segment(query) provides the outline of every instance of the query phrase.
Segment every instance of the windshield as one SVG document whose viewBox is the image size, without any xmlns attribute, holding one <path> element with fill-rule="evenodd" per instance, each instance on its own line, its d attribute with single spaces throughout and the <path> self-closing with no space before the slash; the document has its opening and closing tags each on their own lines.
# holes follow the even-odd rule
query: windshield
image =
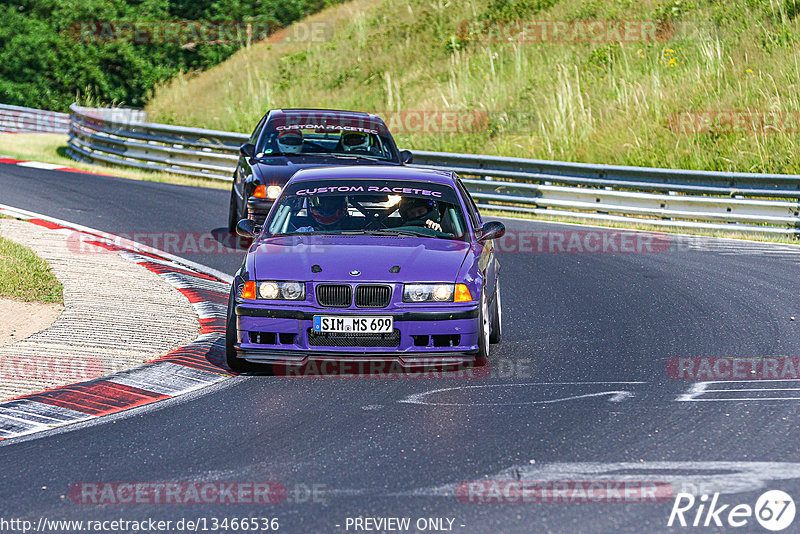
<svg viewBox="0 0 800 534">
<path fill-rule="evenodd" d="M 350 159 L 367 159 L 387 161 L 400 161 L 388 132 L 383 124 L 366 121 L 342 121 L 315 118 L 317 119 L 288 123 L 284 120 L 273 120 L 268 123 L 256 149 L 256 153 L 268 156 L 278 154 L 288 156 L 296 155 L 309 156 L 329 156 Z"/>
<path fill-rule="evenodd" d="M 266 225 L 265 237 L 298 234 L 355 234 L 400 235 L 456 240 L 466 240 L 466 224 L 460 204 L 453 188 L 440 184 L 391 180 L 332 180 L 315 182 L 300 182 L 290 185 L 279 200 Z"/>
</svg>

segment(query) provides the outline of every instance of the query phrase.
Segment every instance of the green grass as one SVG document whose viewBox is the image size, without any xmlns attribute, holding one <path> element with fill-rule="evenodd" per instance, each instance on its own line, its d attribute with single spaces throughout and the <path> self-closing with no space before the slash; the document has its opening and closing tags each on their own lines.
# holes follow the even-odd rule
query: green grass
<svg viewBox="0 0 800 534">
<path fill-rule="evenodd" d="M 63 303 L 63 287 L 53 274 L 48 264 L 29 249 L 7 239 L 0 237 L 0 297 L 30 302 L 57 303 Z"/>
<path fill-rule="evenodd" d="M 62 165 L 96 173 L 131 179 L 222 189 L 227 189 L 231 187 L 230 183 L 217 180 L 188 177 L 162 172 L 152 172 L 120 167 L 85 163 L 73 160 L 66 152 L 67 146 L 67 136 L 59 134 L 30 133 L 32 134 L 0 134 L 0 154 L 11 156 L 16 159 L 31 160 Z"/>
<path fill-rule="evenodd" d="M 706 133 L 686 133 L 670 128 L 670 116 L 675 112 L 719 110 L 800 111 L 800 0 L 735 0 L 727 1 L 643 0 L 502 0 L 446 2 L 435 0 L 355 0 L 311 16 L 304 24 L 320 21 L 327 25 L 325 42 L 258 44 L 242 50 L 224 63 L 203 73 L 186 73 L 157 88 L 148 106 L 151 121 L 250 132 L 265 110 L 278 107 L 327 107 L 375 111 L 396 110 L 485 111 L 489 120 L 480 131 L 464 133 L 399 133 L 396 137 L 401 147 L 602 163 L 730 171 L 800 173 L 799 124 L 793 129 L 767 128 L 768 133 L 727 133 L 714 124 Z M 599 43 L 529 42 L 485 42 L 467 38 L 459 23 L 470 20 L 616 20 L 651 21 L 676 30 L 667 41 Z"/>
</svg>

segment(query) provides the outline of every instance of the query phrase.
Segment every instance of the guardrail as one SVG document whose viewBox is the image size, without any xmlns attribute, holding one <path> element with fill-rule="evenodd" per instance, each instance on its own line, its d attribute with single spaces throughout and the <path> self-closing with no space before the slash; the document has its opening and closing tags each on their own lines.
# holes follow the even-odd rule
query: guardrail
<svg viewBox="0 0 800 534">
<path fill-rule="evenodd" d="M 10 105 L 0 104 L 0 132 L 9 133 L 67 133 L 69 128 L 69 114 Z"/>
<path fill-rule="evenodd" d="M 630 221 L 666 226 L 800 235 L 800 175 L 787 175 L 717 172 L 603 165 L 466 154 L 413 151 L 414 161 L 412 166 L 457 171 L 481 208 L 603 222 Z M 249 138 L 248 134 L 149 123 L 131 110 L 118 111 L 83 108 L 73 105 L 71 109 L 69 152 L 74 158 L 152 170 L 230 181 L 238 160 L 238 147 Z"/>
</svg>

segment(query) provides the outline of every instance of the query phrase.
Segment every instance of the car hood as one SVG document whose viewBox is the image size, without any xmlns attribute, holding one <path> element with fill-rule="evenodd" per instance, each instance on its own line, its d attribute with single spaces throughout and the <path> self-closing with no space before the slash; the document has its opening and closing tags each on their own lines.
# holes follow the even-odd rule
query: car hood
<svg viewBox="0 0 800 534">
<path fill-rule="evenodd" d="M 281 156 L 269 157 L 252 165 L 254 175 L 266 184 L 284 185 L 298 170 L 309 168 L 331 166 L 385 165 L 401 165 L 397 162 L 386 161 L 354 160 L 330 157 L 306 156 L 299 155 L 290 157 Z"/>
<path fill-rule="evenodd" d="M 383 236 L 286 236 L 266 239 L 258 242 L 251 247 L 246 266 L 255 279 L 263 280 L 274 279 L 278 280 L 371 282 L 455 282 L 459 269 L 470 250 L 470 244 L 466 242 L 427 238 Z M 311 272 L 314 265 L 318 265 L 322 270 L 317 273 Z M 396 266 L 400 266 L 399 273 L 389 271 Z M 350 271 L 360 271 L 359 275 L 351 275 Z"/>
</svg>

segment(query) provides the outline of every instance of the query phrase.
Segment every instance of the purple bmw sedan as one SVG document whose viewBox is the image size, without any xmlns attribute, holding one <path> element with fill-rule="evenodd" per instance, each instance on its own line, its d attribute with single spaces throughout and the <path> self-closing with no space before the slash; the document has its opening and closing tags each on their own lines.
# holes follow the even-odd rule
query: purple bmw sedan
<svg viewBox="0 0 800 534">
<path fill-rule="evenodd" d="M 391 362 L 404 368 L 431 365 L 481 364 L 489 355 L 489 344 L 501 341 L 501 307 L 497 262 L 492 241 L 506 232 L 501 222 L 483 222 L 474 202 L 455 173 L 403 167 L 365 166 L 316 168 L 297 172 L 287 183 L 261 228 L 248 218 L 238 222 L 237 232 L 254 240 L 231 286 L 226 333 L 227 364 L 236 371 L 303 366 L 316 361 Z"/>
</svg>

